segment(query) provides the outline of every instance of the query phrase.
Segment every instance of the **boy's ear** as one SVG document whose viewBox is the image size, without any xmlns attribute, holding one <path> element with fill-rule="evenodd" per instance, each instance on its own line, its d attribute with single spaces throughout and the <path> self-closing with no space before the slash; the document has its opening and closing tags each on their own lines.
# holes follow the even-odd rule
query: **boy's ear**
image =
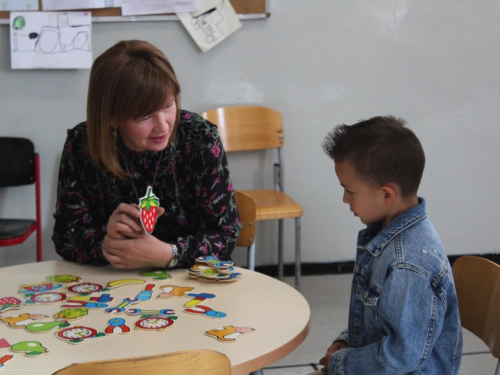
<svg viewBox="0 0 500 375">
<path fill-rule="evenodd" d="M 381 189 L 384 195 L 384 201 L 386 205 L 390 205 L 395 201 L 398 191 L 398 187 L 394 184 L 389 183 L 382 186 Z"/>
</svg>

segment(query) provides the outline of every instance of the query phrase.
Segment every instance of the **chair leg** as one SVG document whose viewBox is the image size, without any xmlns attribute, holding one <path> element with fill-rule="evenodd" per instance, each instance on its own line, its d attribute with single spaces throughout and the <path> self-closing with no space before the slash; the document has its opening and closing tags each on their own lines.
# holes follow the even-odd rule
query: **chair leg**
<svg viewBox="0 0 500 375">
<path fill-rule="evenodd" d="M 300 291 L 301 285 L 301 222 L 300 217 L 295 219 L 295 288 Z"/>
<path fill-rule="evenodd" d="M 247 248 L 247 265 L 248 269 L 253 271 L 255 267 L 255 239 L 253 243 L 253 244 Z"/>
<path fill-rule="evenodd" d="M 500 358 L 497 363 L 496 372 L 495 370 L 495 375 L 500 375 Z"/>
<path fill-rule="evenodd" d="M 253 372 L 250 373 L 250 375 L 263 375 L 264 373 L 262 369 L 258 369 L 260 370 L 257 370 Z"/>
<path fill-rule="evenodd" d="M 282 281 L 284 276 L 284 272 L 283 241 L 283 234 L 284 220 L 279 218 L 278 223 L 278 279 Z"/>
<path fill-rule="evenodd" d="M 37 254 L 36 258 L 37 262 L 41 262 L 42 260 L 42 245 L 41 230 L 40 226 L 39 226 L 36 231 L 37 231 L 36 235 L 37 237 L 36 241 L 37 245 Z"/>
<path fill-rule="evenodd" d="M 36 228 L 37 244 L 37 254 L 36 258 L 37 262 L 42 262 L 42 235 L 41 230 L 42 232 L 41 219 L 41 190 L 40 185 L 41 187 L 40 176 L 40 158 L 38 152 L 35 155 L 35 178 L 36 182 L 35 184 L 36 206 L 36 222 L 37 230 Z"/>
</svg>

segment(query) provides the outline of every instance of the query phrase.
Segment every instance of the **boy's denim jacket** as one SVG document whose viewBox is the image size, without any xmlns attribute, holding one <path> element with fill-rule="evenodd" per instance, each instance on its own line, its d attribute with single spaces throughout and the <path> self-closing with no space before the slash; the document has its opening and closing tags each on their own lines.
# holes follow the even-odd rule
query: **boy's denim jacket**
<svg viewBox="0 0 500 375">
<path fill-rule="evenodd" d="M 329 363 L 329 374 L 436 374 L 443 375 L 459 373 L 462 349 L 462 334 L 456 293 L 450 266 L 437 233 L 427 216 L 425 200 L 419 197 L 419 204 L 399 215 L 383 228 L 380 223 L 371 225 L 359 232 L 356 263 L 353 279 L 349 315 L 349 327 L 334 341 L 343 340 L 348 342 L 350 348 L 333 353 Z"/>
</svg>

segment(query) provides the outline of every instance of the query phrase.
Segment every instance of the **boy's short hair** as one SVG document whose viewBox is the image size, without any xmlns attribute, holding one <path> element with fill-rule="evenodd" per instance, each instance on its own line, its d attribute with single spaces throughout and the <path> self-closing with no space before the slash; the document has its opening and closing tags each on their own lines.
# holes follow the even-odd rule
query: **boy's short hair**
<svg viewBox="0 0 500 375">
<path fill-rule="evenodd" d="M 347 161 L 351 163 L 359 174 L 369 183 L 381 186 L 387 183 L 395 183 L 400 187 L 403 198 L 408 198 L 416 194 L 422 177 L 425 164 L 425 155 L 420 142 L 412 130 L 405 127 L 405 120 L 389 115 L 390 116 L 380 116 L 361 121 L 353 125 L 339 125 L 326 136 L 322 146 L 324 151 L 337 163 Z"/>
</svg>

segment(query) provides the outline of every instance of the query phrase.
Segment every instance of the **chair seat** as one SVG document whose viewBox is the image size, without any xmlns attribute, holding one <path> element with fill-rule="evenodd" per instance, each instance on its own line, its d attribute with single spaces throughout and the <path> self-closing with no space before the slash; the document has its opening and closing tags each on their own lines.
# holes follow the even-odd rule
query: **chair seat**
<svg viewBox="0 0 500 375">
<path fill-rule="evenodd" d="M 301 217 L 303 212 L 301 206 L 285 193 L 272 190 L 244 190 L 243 192 L 254 199 L 256 203 L 256 207 L 257 211 L 256 216 L 256 221 L 265 220 L 269 220 L 293 218 Z"/>
<path fill-rule="evenodd" d="M 141 357 L 117 359 L 78 363 L 68 366 L 58 371 L 53 375 L 136 375 L 143 374 L 156 375 L 165 374 L 174 375 L 195 374 L 218 375 L 231 375 L 231 364 L 229 358 L 224 354 L 212 350 L 202 349 L 189 350 Z"/>
<path fill-rule="evenodd" d="M 36 223 L 34 220 L 14 219 L 0 219 L 0 240 L 7 240 L 20 237 L 26 236 L 28 232 L 33 232 Z"/>
</svg>

